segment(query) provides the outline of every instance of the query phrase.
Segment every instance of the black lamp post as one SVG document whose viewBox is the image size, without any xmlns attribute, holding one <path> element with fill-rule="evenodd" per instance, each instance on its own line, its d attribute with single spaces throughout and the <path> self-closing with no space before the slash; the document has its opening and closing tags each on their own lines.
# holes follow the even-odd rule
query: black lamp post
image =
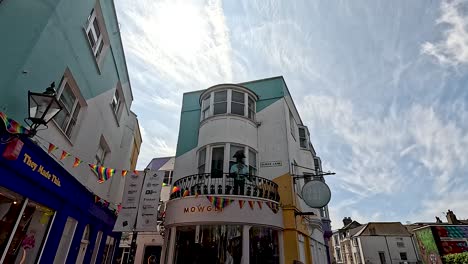
<svg viewBox="0 0 468 264">
<path fill-rule="evenodd" d="M 37 133 L 37 129 L 42 125 L 47 126 L 47 123 L 52 119 L 62 110 L 62 106 L 56 97 L 55 86 L 54 82 L 42 93 L 35 93 L 28 90 L 28 95 L 29 117 L 24 120 L 27 122 L 30 127 L 28 135 L 29 137 L 33 137 Z M 28 123 L 29 120 L 31 124 Z"/>
</svg>

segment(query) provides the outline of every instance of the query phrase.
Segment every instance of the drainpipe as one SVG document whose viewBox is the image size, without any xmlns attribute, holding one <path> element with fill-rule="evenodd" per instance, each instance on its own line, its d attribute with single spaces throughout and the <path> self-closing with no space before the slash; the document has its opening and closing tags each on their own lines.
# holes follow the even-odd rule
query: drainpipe
<svg viewBox="0 0 468 264">
<path fill-rule="evenodd" d="M 389 254 L 390 259 L 390 263 L 393 264 L 393 259 L 392 261 L 391 253 L 389 249 L 387 238 L 388 237 L 384 236 L 385 238 L 386 243 L 388 252 Z"/>
</svg>

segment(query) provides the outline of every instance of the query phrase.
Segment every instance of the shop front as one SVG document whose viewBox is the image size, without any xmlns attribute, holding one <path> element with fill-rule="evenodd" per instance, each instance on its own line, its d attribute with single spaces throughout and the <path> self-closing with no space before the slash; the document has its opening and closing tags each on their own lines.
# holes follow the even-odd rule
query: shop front
<svg viewBox="0 0 468 264">
<path fill-rule="evenodd" d="M 19 152 L 12 156 L 8 149 L 9 144 L 0 144 L 0 210 L 0 263 L 111 263 L 114 250 L 120 238 L 118 234 L 111 232 L 116 218 L 110 210 L 95 203 L 94 195 L 89 191 L 41 148 L 28 139 L 20 139 L 24 144 Z"/>
</svg>

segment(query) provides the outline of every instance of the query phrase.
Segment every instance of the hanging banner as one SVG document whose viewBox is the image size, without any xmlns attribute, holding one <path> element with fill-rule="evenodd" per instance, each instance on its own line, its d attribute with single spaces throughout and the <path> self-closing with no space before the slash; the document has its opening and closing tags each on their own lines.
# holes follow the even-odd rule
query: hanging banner
<svg viewBox="0 0 468 264">
<path fill-rule="evenodd" d="M 122 206 L 114 227 L 114 231 L 119 232 L 125 232 L 132 231 L 135 225 L 136 217 L 138 209 L 140 196 L 142 188 L 143 180 L 143 172 L 140 176 L 136 174 L 132 173 L 129 177 L 126 177 L 122 202 Z"/>
<path fill-rule="evenodd" d="M 147 170 L 144 177 L 143 190 L 141 193 L 139 208 L 136 225 L 136 231 L 157 231 L 157 223 L 158 207 L 160 198 L 162 183 L 165 173 L 164 171 Z M 143 174 L 146 172 L 141 172 L 139 177 L 143 178 Z"/>
</svg>

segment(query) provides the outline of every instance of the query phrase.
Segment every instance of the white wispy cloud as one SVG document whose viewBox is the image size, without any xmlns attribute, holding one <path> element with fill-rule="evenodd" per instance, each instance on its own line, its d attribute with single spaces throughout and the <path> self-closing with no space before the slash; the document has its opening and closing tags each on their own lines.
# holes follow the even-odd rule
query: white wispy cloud
<svg viewBox="0 0 468 264">
<path fill-rule="evenodd" d="M 137 2 L 124 0 L 116 1 L 124 46 L 127 55 L 135 98 L 134 107 L 136 112 L 141 112 L 140 119 L 145 119 L 141 124 L 143 131 L 143 143 L 138 166 L 145 166 L 147 161 L 154 157 L 170 155 L 175 155 L 176 137 L 180 115 L 179 115 L 183 92 L 202 89 L 220 82 L 228 82 L 232 80 L 232 50 L 229 37 L 229 30 L 226 24 L 221 2 L 216 0 L 190 2 L 184 1 L 164 1 L 142 0 Z"/>
<path fill-rule="evenodd" d="M 441 15 L 437 21 L 437 24 L 446 25 L 447 27 L 444 32 L 444 39 L 434 43 L 432 42 L 426 42 L 422 45 L 421 49 L 423 53 L 433 56 L 442 64 L 446 64 L 456 66 L 460 64 L 468 63 L 468 15 L 466 11 L 468 7 L 468 1 L 464 0 L 444 0 L 441 4 Z"/>
</svg>

